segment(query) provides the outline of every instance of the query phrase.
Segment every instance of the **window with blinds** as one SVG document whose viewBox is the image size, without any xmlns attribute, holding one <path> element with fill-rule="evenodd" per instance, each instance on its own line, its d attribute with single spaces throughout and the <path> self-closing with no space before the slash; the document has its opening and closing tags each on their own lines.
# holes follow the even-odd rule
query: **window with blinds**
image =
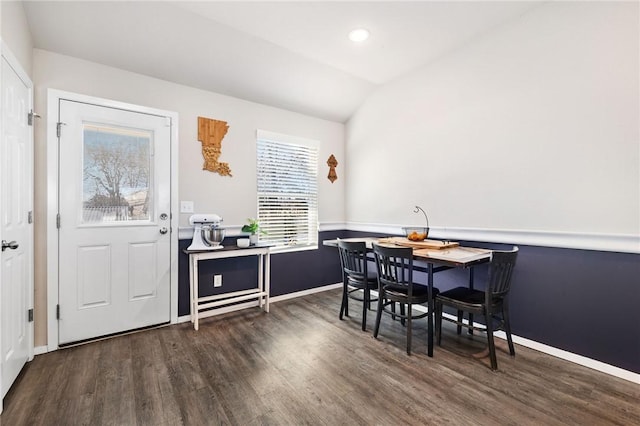
<svg viewBox="0 0 640 426">
<path fill-rule="evenodd" d="M 317 199 L 318 147 L 317 142 L 258 130 L 257 145 L 257 180 L 258 218 L 261 228 L 266 234 L 261 235 L 260 240 L 274 244 L 277 247 L 317 247 L 318 237 L 318 208 Z"/>
</svg>

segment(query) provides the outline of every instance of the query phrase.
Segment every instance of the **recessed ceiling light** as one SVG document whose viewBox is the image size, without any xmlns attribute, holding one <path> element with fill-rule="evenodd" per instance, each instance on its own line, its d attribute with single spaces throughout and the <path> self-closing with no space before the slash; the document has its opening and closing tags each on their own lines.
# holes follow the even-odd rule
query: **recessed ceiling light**
<svg viewBox="0 0 640 426">
<path fill-rule="evenodd" d="M 348 36 L 351 41 L 356 42 L 362 42 L 368 39 L 368 38 L 370 34 L 368 30 L 362 28 L 358 28 L 351 31 Z"/>
</svg>

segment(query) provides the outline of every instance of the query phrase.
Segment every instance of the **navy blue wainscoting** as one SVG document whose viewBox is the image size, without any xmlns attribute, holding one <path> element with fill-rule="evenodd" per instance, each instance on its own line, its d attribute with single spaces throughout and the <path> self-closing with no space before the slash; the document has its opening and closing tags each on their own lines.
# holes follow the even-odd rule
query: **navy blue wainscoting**
<svg viewBox="0 0 640 426">
<path fill-rule="evenodd" d="M 515 335 L 606 363 L 636 373 L 640 373 L 640 329 L 637 325 L 636 313 L 640 304 L 640 255 L 633 254 L 519 245 L 520 250 L 510 297 L 512 330 Z M 318 250 L 272 254 L 271 295 L 276 296 L 341 282 L 339 257 L 335 248 L 323 246 L 321 240 L 376 235 L 351 231 L 320 232 Z M 252 258 L 240 258 L 201 262 L 200 280 L 204 294 L 213 294 L 212 275 L 222 273 L 225 292 L 252 287 L 257 277 L 257 261 Z M 189 315 L 189 283 L 187 256 L 180 252 L 179 267 L 179 315 Z M 435 286 L 443 290 L 459 285 L 467 285 L 468 270 L 451 270 L 435 274 Z M 462 241 L 463 245 L 496 249 L 510 249 L 512 245 Z M 483 288 L 487 273 L 487 266 L 475 267 L 476 288 Z M 426 283 L 425 273 L 417 273 L 415 280 Z M 187 248 L 189 241 L 180 241 L 180 249 Z M 236 239 L 230 238 L 228 244 L 234 244 Z"/>
<path fill-rule="evenodd" d="M 319 233 L 319 246 L 317 250 L 308 250 L 274 254 L 271 255 L 271 297 L 301 291 L 341 282 L 342 278 L 339 257 L 336 249 L 322 245 L 322 240 L 339 238 L 346 236 L 344 231 L 329 231 Z M 206 296 L 226 292 L 237 291 L 255 287 L 257 281 L 258 263 L 256 256 L 243 257 L 203 261 L 199 263 L 200 296 Z M 189 275 L 188 256 L 182 250 L 190 246 L 191 240 L 179 240 L 179 271 L 178 312 L 180 316 L 189 315 Z M 213 276 L 217 274 L 223 274 L 223 286 L 219 288 L 213 288 Z M 235 245 L 236 238 L 232 237 L 224 240 L 222 245 Z"/>
<path fill-rule="evenodd" d="M 514 274 L 510 296 L 510 310 L 513 334 L 537 342 L 606 363 L 636 373 L 640 373 L 640 329 L 636 315 L 640 302 L 640 255 L 636 254 L 519 245 L 520 250 Z M 437 273 L 434 277 L 434 285 L 443 290 L 468 283 L 469 270 L 456 269 Z M 487 265 L 475 267 L 475 287 L 482 290 L 487 277 Z M 513 246 L 508 244 L 492 244 L 461 240 L 461 245 L 507 250 Z M 414 280 L 426 283 L 426 273 L 417 273 Z M 349 237 L 366 236 L 372 234 L 349 232 Z M 473 318 L 479 322 L 483 322 L 482 318 Z"/>
</svg>

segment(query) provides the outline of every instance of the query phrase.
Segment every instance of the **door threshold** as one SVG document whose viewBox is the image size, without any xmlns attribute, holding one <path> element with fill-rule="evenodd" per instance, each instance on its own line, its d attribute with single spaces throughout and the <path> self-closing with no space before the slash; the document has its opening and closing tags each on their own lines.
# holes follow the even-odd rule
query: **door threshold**
<svg viewBox="0 0 640 426">
<path fill-rule="evenodd" d="M 57 345 L 59 349 L 65 349 L 86 344 L 100 341 L 105 340 L 116 337 L 128 335 L 150 330 L 155 329 L 161 328 L 170 325 L 170 321 L 166 322 L 138 328 L 121 332 L 118 332 L 96 337 L 86 339 L 62 344 Z"/>
</svg>

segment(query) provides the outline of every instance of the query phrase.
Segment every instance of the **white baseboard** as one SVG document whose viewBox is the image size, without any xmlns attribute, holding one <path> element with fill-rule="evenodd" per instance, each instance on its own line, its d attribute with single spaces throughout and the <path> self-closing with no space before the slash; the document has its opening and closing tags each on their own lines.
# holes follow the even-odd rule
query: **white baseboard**
<svg viewBox="0 0 640 426">
<path fill-rule="evenodd" d="M 40 346 L 34 347 L 34 355 L 40 355 L 49 352 L 48 350 L 48 346 L 44 345 L 45 346 Z"/>
<path fill-rule="evenodd" d="M 316 293 L 335 289 L 341 287 L 343 283 L 337 283 L 305 290 L 281 295 L 280 296 L 270 297 L 270 304 L 294 298 L 310 295 Z M 260 306 L 259 305 L 257 300 L 234 305 L 204 312 L 205 315 L 201 315 L 200 318 L 215 316 L 248 308 Z M 177 323 L 189 322 L 191 319 L 191 315 L 179 316 Z"/>
<path fill-rule="evenodd" d="M 557 348 L 518 336 L 512 334 L 512 338 L 514 343 L 555 357 L 575 363 L 582 366 L 587 367 L 640 385 L 640 374 L 635 373 L 595 360 Z M 506 340 L 506 333 L 503 331 L 498 331 L 494 333 L 495 337 Z M 427 312 L 426 307 L 420 306 L 416 306 L 416 310 Z M 443 312 L 443 316 L 456 320 L 455 316 Z M 481 326 L 483 325 L 474 321 L 474 325 Z M 462 322 L 469 323 L 466 319 Z"/>
<path fill-rule="evenodd" d="M 635 373 L 592 359 L 547 345 L 517 336 L 512 335 L 513 341 L 518 344 L 553 356 L 562 359 L 611 375 L 622 379 L 630 381 L 636 384 L 640 384 L 640 374 Z M 504 332 L 496 332 L 495 336 L 506 340 L 506 336 Z"/>
<path fill-rule="evenodd" d="M 314 288 L 292 293 L 285 294 L 271 298 L 270 300 L 273 302 L 277 302 L 299 297 L 305 296 L 317 293 L 331 290 L 343 287 L 342 286 L 342 282 Z"/>
</svg>

